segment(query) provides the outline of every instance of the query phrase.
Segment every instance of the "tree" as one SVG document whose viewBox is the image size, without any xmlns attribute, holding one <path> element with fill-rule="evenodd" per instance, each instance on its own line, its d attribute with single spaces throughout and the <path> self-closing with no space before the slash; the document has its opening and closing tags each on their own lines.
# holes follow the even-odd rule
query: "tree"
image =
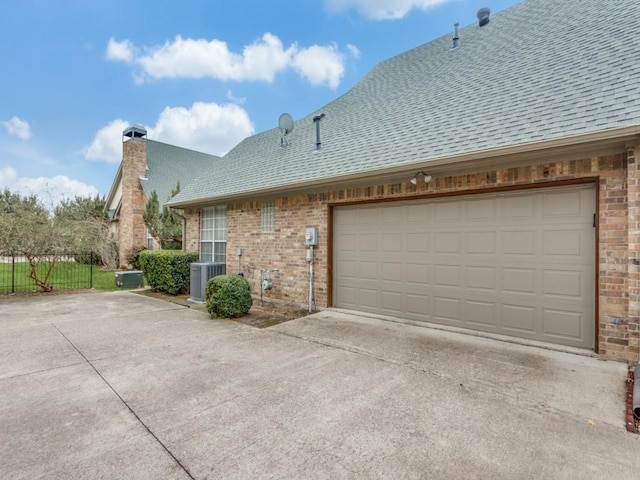
<svg viewBox="0 0 640 480">
<path fill-rule="evenodd" d="M 75 256 L 76 260 L 88 263 L 90 257 L 86 254 L 93 253 L 93 260 L 104 265 L 108 268 L 115 269 L 118 263 L 118 252 L 117 243 L 113 234 L 110 230 L 110 223 L 106 211 L 106 201 L 104 197 L 97 195 L 93 197 L 83 197 L 77 196 L 73 199 L 65 199 L 54 209 L 54 218 L 66 226 L 67 246 L 80 254 Z"/>
<path fill-rule="evenodd" d="M 0 251 L 6 255 L 21 255 L 26 258 L 30 266 L 30 277 L 42 290 L 47 292 L 52 290 L 49 279 L 56 263 L 64 250 L 65 242 L 65 230 L 63 224 L 52 216 L 34 194 L 24 197 L 5 188 L 0 197 Z M 48 263 L 44 269 L 38 269 L 38 264 L 46 258 Z"/>
<path fill-rule="evenodd" d="M 145 210 L 143 213 L 143 220 L 149 233 L 160 245 L 164 249 L 182 249 L 182 218 L 179 212 L 170 210 L 165 204 L 161 211 L 158 199 L 157 192 L 153 190 L 145 206 Z M 181 190 L 179 181 L 176 186 L 172 191 L 167 201 L 174 197 Z"/>
</svg>

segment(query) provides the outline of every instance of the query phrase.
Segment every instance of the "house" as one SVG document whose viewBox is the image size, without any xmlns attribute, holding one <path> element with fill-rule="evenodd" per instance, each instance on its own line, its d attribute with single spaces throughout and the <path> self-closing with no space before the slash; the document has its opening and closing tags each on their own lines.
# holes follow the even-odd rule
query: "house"
<svg viewBox="0 0 640 480">
<path fill-rule="evenodd" d="M 228 273 L 238 269 L 249 279 L 254 293 L 259 293 L 267 276 L 273 288 L 263 294 L 289 302 L 347 309 L 399 318 L 414 324 L 426 322 L 500 336 L 593 351 L 605 358 L 635 362 L 639 361 L 640 311 L 640 60 L 640 10 L 636 0 L 605 2 L 598 0 L 529 0 L 497 14 L 380 63 L 347 93 L 284 129 L 276 128 L 248 137 L 181 190 L 168 204 L 186 211 L 187 250 L 199 250 L 203 261 L 226 261 Z M 317 244 L 310 253 L 306 232 L 317 233 Z"/>
<path fill-rule="evenodd" d="M 139 247 L 153 248 L 157 243 L 149 236 L 142 217 L 148 197 L 155 189 L 162 207 L 178 184 L 183 185 L 194 179 L 205 168 L 219 160 L 219 157 L 147 139 L 147 131 L 142 126 L 132 125 L 123 131 L 123 152 L 122 159 L 106 201 L 106 207 L 111 223 L 113 236 L 117 239 L 120 265 L 126 267 L 126 256 L 131 249 Z"/>
</svg>

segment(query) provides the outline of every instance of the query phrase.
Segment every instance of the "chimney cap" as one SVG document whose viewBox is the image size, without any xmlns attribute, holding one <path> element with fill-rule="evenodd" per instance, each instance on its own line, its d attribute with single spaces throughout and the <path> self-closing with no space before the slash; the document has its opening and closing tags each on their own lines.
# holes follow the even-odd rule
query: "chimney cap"
<svg viewBox="0 0 640 480">
<path fill-rule="evenodd" d="M 123 136 L 131 138 L 141 138 L 146 137 L 147 131 L 142 125 L 137 124 L 128 126 L 123 132 Z"/>
<path fill-rule="evenodd" d="M 480 27 L 484 26 L 488 24 L 490 20 L 490 9 L 486 7 L 482 7 L 484 8 L 479 9 L 477 13 L 477 17 L 479 21 L 479 25 Z"/>
</svg>

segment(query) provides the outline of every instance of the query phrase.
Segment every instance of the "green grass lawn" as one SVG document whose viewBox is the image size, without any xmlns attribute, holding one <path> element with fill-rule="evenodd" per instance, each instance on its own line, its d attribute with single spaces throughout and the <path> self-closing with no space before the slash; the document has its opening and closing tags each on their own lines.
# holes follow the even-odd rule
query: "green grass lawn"
<svg viewBox="0 0 640 480">
<path fill-rule="evenodd" d="M 92 287 L 97 290 L 110 291 L 116 290 L 115 281 L 115 273 L 111 271 L 102 271 L 100 267 L 80 264 L 73 262 L 59 261 L 54 266 L 49 283 L 53 285 L 54 290 L 71 289 L 83 289 Z M 30 268 L 28 262 L 17 262 L 13 265 L 9 263 L 0 263 L 0 293 L 22 292 L 37 291 L 41 290 L 30 277 Z M 38 272 L 42 279 L 49 267 L 50 262 L 41 262 L 38 266 Z"/>
</svg>

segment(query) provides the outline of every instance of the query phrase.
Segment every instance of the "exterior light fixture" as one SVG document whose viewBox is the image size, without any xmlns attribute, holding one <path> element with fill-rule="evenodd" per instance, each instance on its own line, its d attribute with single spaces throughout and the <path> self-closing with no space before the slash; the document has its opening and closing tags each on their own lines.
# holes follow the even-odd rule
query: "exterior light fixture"
<svg viewBox="0 0 640 480">
<path fill-rule="evenodd" d="M 417 185 L 418 179 L 421 175 L 423 178 L 423 180 L 425 184 L 430 182 L 432 180 L 432 176 L 422 171 L 417 173 L 410 179 L 410 184 Z"/>
</svg>

